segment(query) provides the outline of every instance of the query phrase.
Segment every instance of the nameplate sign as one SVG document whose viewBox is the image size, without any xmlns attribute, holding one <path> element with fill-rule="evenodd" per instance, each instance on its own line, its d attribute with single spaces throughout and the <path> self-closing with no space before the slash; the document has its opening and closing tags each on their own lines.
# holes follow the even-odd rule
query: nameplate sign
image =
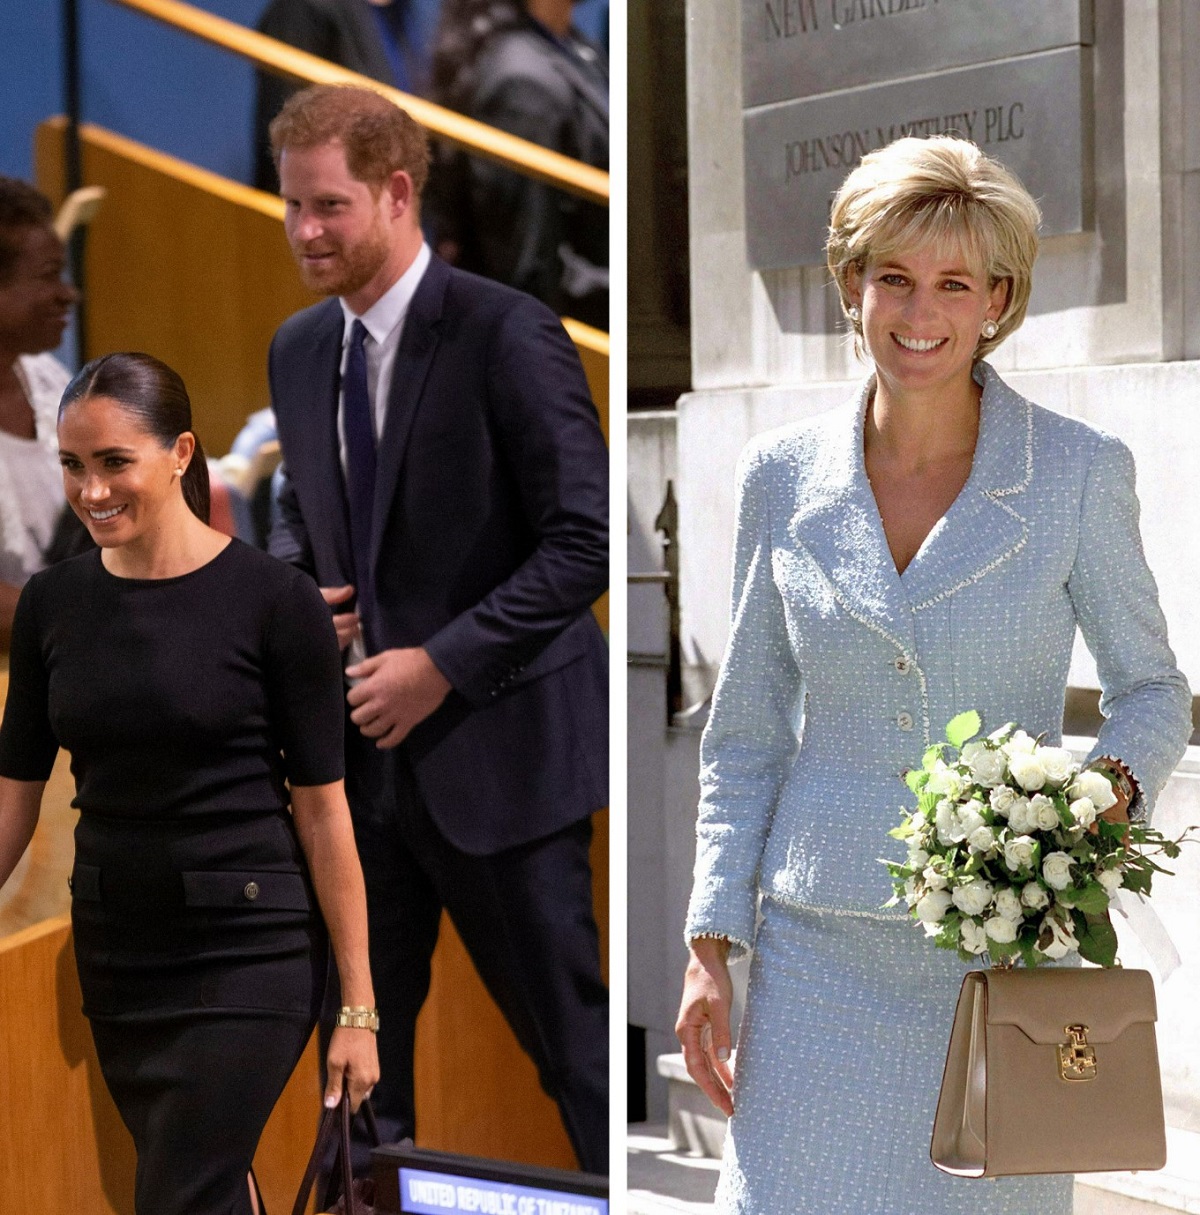
<svg viewBox="0 0 1200 1215">
<path fill-rule="evenodd" d="M 743 108 L 788 100 L 1053 49 L 1093 43 L 1092 0 L 742 0 Z"/>
<path fill-rule="evenodd" d="M 1078 46 L 841 93 L 765 107 L 744 114 L 746 229 L 749 266 L 761 270 L 822 263 L 832 195 L 865 154 L 905 135 L 955 134 L 968 139 L 1012 169 L 1043 208 L 1043 235 L 1080 232 L 1091 226 L 1092 182 L 1090 123 L 1092 67 L 1090 48 Z"/>
</svg>

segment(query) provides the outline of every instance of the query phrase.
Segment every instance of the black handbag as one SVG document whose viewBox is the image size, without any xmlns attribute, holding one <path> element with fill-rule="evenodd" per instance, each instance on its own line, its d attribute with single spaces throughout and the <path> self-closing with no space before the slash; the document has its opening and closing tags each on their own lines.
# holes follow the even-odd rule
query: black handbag
<svg viewBox="0 0 1200 1215">
<path fill-rule="evenodd" d="M 323 1111 L 314 1146 L 294 1203 L 292 1215 L 303 1215 L 329 1145 L 337 1135 L 337 1149 L 321 1211 L 331 1211 L 339 1215 L 374 1215 L 374 1183 L 369 1179 L 354 1179 L 352 1172 L 350 1145 L 352 1116 L 348 1091 L 344 1090 L 338 1106 Z M 369 1137 L 376 1147 L 381 1141 L 373 1110 L 368 1100 L 363 1100 L 359 1112 L 364 1120 Z"/>
</svg>

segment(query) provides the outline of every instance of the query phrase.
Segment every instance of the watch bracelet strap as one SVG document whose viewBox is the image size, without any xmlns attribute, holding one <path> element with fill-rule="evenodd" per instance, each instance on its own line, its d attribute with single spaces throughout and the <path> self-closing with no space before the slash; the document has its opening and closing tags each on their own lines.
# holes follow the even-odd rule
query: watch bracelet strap
<svg viewBox="0 0 1200 1215">
<path fill-rule="evenodd" d="M 367 1029 L 377 1033 L 379 1028 L 379 1016 L 377 1008 L 362 1006 L 343 1006 L 339 1011 L 336 1017 L 335 1023 L 338 1027 Z"/>
</svg>

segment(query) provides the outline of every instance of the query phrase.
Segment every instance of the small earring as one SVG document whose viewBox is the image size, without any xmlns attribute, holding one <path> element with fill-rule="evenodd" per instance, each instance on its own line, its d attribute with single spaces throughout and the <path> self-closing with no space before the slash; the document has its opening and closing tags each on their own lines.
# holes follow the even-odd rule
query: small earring
<svg viewBox="0 0 1200 1215">
<path fill-rule="evenodd" d="M 857 323 L 861 322 L 861 308 L 857 305 L 851 304 L 847 310 L 847 314 L 852 322 Z"/>
<path fill-rule="evenodd" d="M 996 321 L 989 319 L 983 323 L 981 330 L 982 335 L 985 340 L 990 340 L 995 337 L 998 331 L 999 327 Z"/>
<path fill-rule="evenodd" d="M 182 477 L 185 469 L 179 468 L 174 469 L 174 475 L 178 477 Z"/>
</svg>

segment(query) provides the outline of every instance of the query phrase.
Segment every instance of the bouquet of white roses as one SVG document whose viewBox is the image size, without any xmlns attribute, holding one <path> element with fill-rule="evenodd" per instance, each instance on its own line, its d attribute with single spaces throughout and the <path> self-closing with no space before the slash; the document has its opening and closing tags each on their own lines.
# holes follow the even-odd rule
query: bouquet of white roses
<svg viewBox="0 0 1200 1215">
<path fill-rule="evenodd" d="M 1045 746 L 1012 723 L 976 740 L 982 723 L 976 712 L 956 716 L 946 728 L 947 741 L 927 748 L 921 769 L 908 772 L 905 779 L 919 803 L 889 835 L 906 842 L 908 854 L 905 862 L 885 861 L 896 893 L 886 906 L 904 902 L 938 947 L 957 950 L 966 962 L 986 952 L 994 963 L 1036 965 L 1075 952 L 1101 966 L 1115 965 L 1117 940 L 1109 919 L 1109 901 L 1119 888 L 1148 895 L 1154 872 L 1167 872 L 1151 858 L 1155 855 L 1179 856 L 1179 843 L 1142 824 L 1110 823 L 1099 817 L 1118 800 L 1108 779 L 1100 771 L 1082 770 L 1067 749 Z"/>
</svg>

